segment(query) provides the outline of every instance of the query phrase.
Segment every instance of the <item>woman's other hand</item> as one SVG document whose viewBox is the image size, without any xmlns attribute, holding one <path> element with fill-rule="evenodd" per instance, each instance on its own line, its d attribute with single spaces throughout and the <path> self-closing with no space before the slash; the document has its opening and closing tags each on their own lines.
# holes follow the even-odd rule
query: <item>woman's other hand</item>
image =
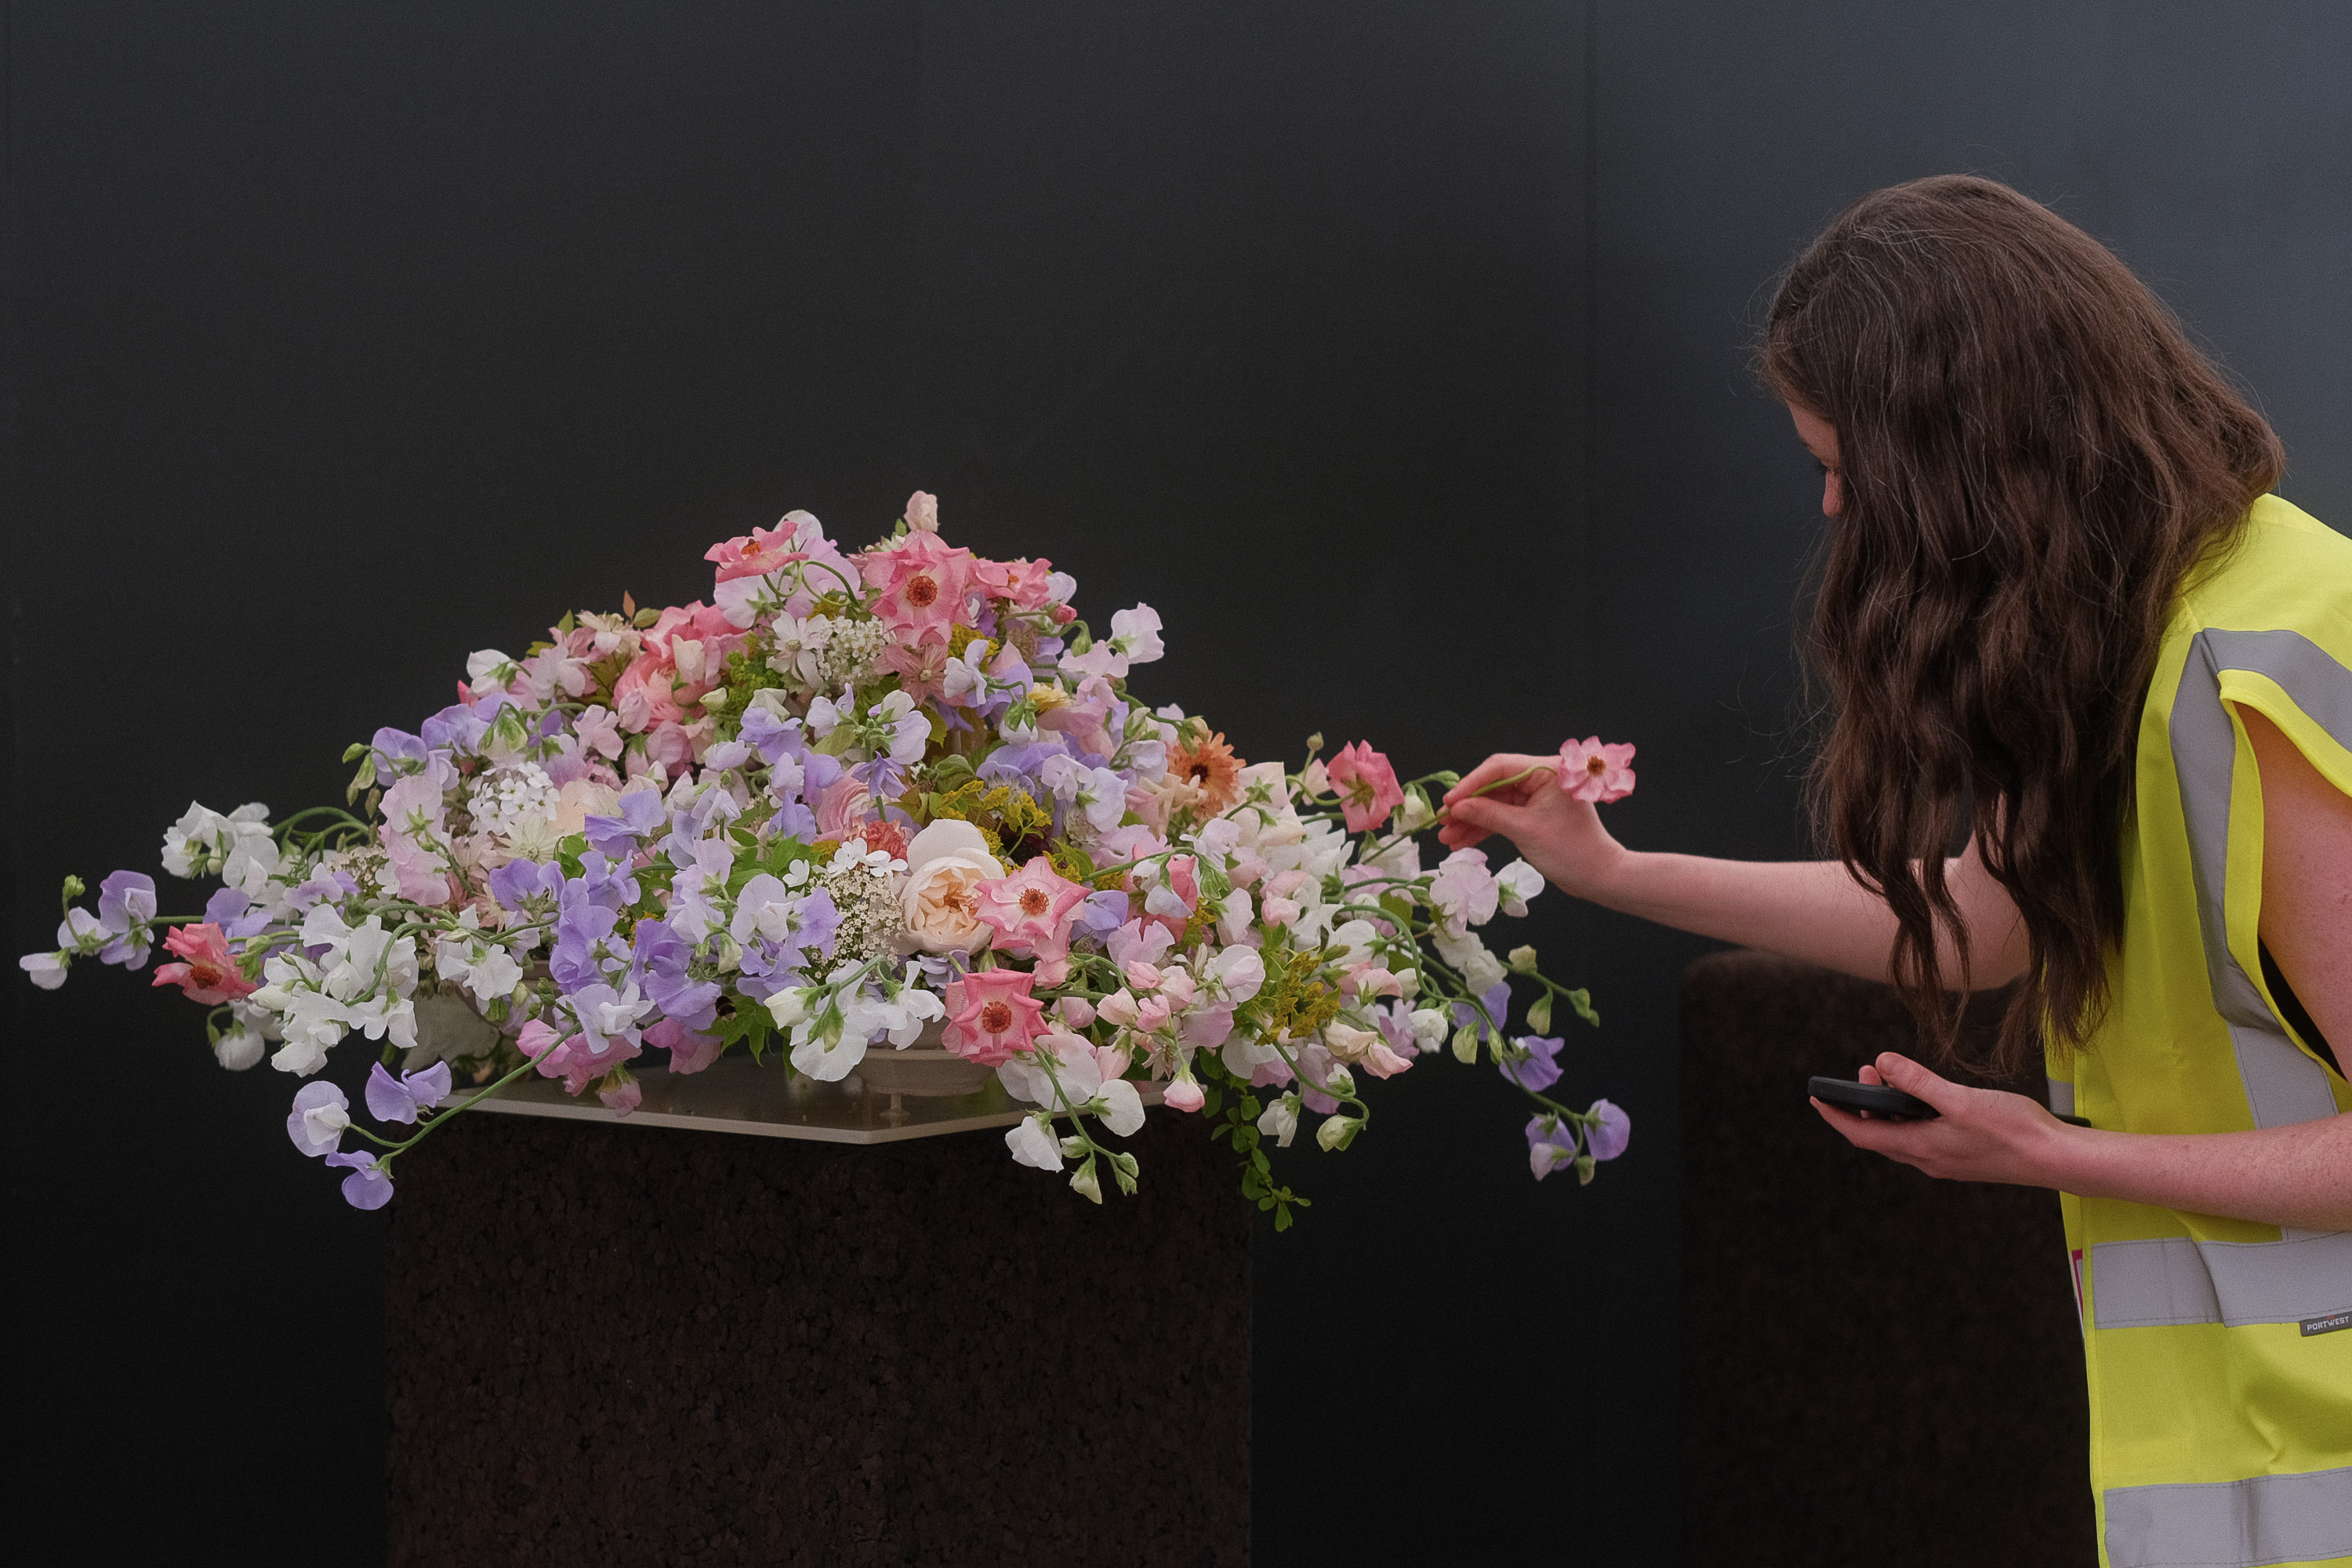
<svg viewBox="0 0 2352 1568">
<path fill-rule="evenodd" d="M 2040 1103 L 2023 1095 L 1958 1085 L 1901 1054 L 1888 1052 L 1859 1070 L 1861 1082 L 1885 1084 L 1928 1103 L 1940 1113 L 1935 1120 L 1898 1121 L 1834 1108 L 1815 1098 L 1811 1102 L 1823 1119 L 1856 1146 L 1912 1165 L 1937 1178 L 2046 1186 L 2055 1185 L 2062 1144 L 2083 1131 L 2063 1124 Z"/>
<path fill-rule="evenodd" d="M 1496 834 L 1509 839 L 1524 858 L 1552 885 L 1572 895 L 1591 898 L 1626 853 L 1601 826 L 1594 805 L 1575 798 L 1558 786 L 1559 756 L 1499 753 L 1488 758 L 1444 795 L 1447 816 L 1438 837 L 1448 848 L 1469 847 Z M 1486 787 L 1521 773 L 1528 775 L 1481 795 Z"/>
</svg>

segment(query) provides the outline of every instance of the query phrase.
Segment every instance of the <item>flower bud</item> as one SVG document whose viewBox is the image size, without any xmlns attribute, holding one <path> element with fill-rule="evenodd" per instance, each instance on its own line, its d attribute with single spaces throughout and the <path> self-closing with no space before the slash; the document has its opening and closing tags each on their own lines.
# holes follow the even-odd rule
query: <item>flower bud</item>
<svg viewBox="0 0 2352 1568">
<path fill-rule="evenodd" d="M 1102 1202 L 1099 1182 L 1093 1160 L 1089 1157 L 1079 1167 L 1073 1176 L 1070 1184 L 1075 1192 L 1098 1205 Z"/>
<path fill-rule="evenodd" d="M 1507 963 L 1510 969 L 1519 973 L 1530 973 L 1536 969 L 1538 963 L 1537 950 L 1532 945 L 1521 945 L 1511 950 L 1507 955 Z"/>
<path fill-rule="evenodd" d="M 1335 1152 L 1345 1149 L 1361 1124 L 1359 1119 L 1344 1116 L 1335 1115 L 1325 1118 L 1318 1128 L 1316 1139 L 1318 1147 L 1326 1152 Z"/>
</svg>

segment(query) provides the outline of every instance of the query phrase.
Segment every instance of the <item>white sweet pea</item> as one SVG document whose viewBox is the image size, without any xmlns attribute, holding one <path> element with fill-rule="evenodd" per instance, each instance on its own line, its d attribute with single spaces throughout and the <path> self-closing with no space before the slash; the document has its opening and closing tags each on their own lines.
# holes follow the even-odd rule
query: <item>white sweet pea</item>
<svg viewBox="0 0 2352 1568">
<path fill-rule="evenodd" d="M 1432 940 L 1442 959 L 1461 973 L 1472 994 L 1482 994 L 1507 977 L 1508 970 L 1476 937 L 1465 934 L 1455 934 L 1442 928 L 1432 933 Z"/>
<path fill-rule="evenodd" d="M 1123 1079 L 1112 1079 L 1101 1083 L 1097 1096 L 1090 1107 L 1114 1134 L 1123 1137 L 1130 1135 L 1140 1129 L 1145 1119 L 1145 1110 L 1135 1085 Z"/>
<path fill-rule="evenodd" d="M 1237 1004 L 1251 1000 L 1263 986 L 1266 976 L 1263 960 L 1257 949 L 1240 944 L 1223 948 L 1204 967 L 1203 977 L 1214 990 L 1227 999 Z"/>
<path fill-rule="evenodd" d="M 790 1059 L 797 1069 L 820 1081 L 837 1081 L 846 1076 L 865 1058 L 872 1033 L 857 1034 L 849 1027 L 848 1007 L 840 1013 L 801 1021 L 793 1029 Z M 818 1024 L 829 1024 L 828 1030 L 819 1033 Z"/>
<path fill-rule="evenodd" d="M 518 663 L 503 652 L 494 649 L 483 649 L 469 654 L 467 659 L 467 681 L 476 690 L 504 689 L 519 674 Z"/>
<path fill-rule="evenodd" d="M 1131 609 L 1116 612 L 1111 618 L 1112 635 L 1109 645 L 1133 664 L 1153 662 L 1164 656 L 1164 647 L 1160 636 L 1162 625 L 1160 615 L 1147 605 L 1139 604 Z"/>
<path fill-rule="evenodd" d="M 37 987 L 46 990 L 58 990 L 65 981 L 68 970 L 66 961 L 58 952 L 26 954 L 18 960 L 20 967 Z"/>
<path fill-rule="evenodd" d="M 1246 889 L 1234 888 L 1218 904 L 1217 928 L 1220 937 L 1228 944 L 1244 943 L 1252 931 L 1253 904 Z"/>
<path fill-rule="evenodd" d="M 1286 1148 L 1290 1146 L 1298 1126 L 1299 1099 L 1296 1094 L 1285 1093 L 1276 1099 L 1257 1120 L 1256 1126 L 1261 1134 L 1274 1140 L 1276 1147 Z"/>
<path fill-rule="evenodd" d="M 1424 1008 L 1413 1011 L 1410 1016 L 1410 1028 L 1416 1043 L 1424 1046 L 1433 1046 L 1444 1040 L 1451 1026 L 1448 1016 L 1439 1009 Z"/>
<path fill-rule="evenodd" d="M 261 1058 L 268 1044 L 261 1035 L 241 1023 L 222 1034 L 214 1043 L 215 1055 L 220 1066 L 229 1070 L 241 1071 L 253 1068 Z"/>
<path fill-rule="evenodd" d="M 1006 1131 L 1005 1142 L 1017 1163 L 1045 1171 L 1057 1172 L 1064 1167 L 1058 1140 L 1055 1137 L 1046 1116 L 1026 1117 Z"/>
<path fill-rule="evenodd" d="M 985 700 L 990 689 L 990 679 L 984 667 L 990 646 L 986 639 L 976 638 L 961 654 L 950 656 L 941 679 L 945 700 L 952 704 L 964 705 L 970 700 Z"/>
<path fill-rule="evenodd" d="M 812 701 L 807 718 L 808 731 L 820 738 L 828 737 L 855 708 L 851 693 L 845 691 L 837 704 L 833 698 L 819 696 Z"/>
<path fill-rule="evenodd" d="M 1528 901 L 1544 890 L 1546 884 L 1540 873 L 1522 858 L 1514 860 L 1496 874 L 1495 878 L 1501 911 L 1514 918 L 1523 918 L 1528 912 Z"/>
</svg>

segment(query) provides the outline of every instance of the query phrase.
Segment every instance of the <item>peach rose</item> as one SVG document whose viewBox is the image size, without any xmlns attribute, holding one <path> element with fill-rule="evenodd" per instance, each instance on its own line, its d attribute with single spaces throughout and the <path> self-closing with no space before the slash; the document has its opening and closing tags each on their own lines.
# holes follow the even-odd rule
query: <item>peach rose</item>
<svg viewBox="0 0 2352 1568">
<path fill-rule="evenodd" d="M 993 931 L 978 918 L 977 883 L 1002 879 L 1006 871 L 991 853 L 980 830 L 961 819 L 943 818 L 919 831 L 907 847 L 908 870 L 902 905 L 909 940 L 926 952 L 940 953 L 955 951 L 977 952 L 986 947 Z"/>
</svg>

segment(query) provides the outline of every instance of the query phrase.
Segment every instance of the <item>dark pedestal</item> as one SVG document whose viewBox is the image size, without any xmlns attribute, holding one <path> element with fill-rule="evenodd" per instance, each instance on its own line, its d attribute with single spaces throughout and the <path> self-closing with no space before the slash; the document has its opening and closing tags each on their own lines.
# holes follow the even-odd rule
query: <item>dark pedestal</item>
<svg viewBox="0 0 2352 1568">
<path fill-rule="evenodd" d="M 1844 1143 L 1805 1102 L 1806 1077 L 1845 1076 L 1885 1048 L 1919 1055 L 1912 1021 L 1890 989 L 1756 952 L 1726 952 L 1696 963 L 1685 976 L 1684 1065 L 1687 1562 L 1812 1568 L 2082 1568 L 2095 1561 L 2083 1360 L 2056 1195 L 2039 1189 L 1939 1182 Z M 1978 1026 L 1997 1018 L 2000 997 L 1978 998 Z"/>
<path fill-rule="evenodd" d="M 394 1565 L 577 1564 L 1164 1564 L 1207 1568 L 1249 1561 L 1250 1219 L 1227 1154 L 1199 1121 L 1156 1113 L 1129 1145 L 1143 1162 L 1142 1194 L 1096 1209 L 1051 1175 L 1013 1164 L 998 1133 L 967 1133 L 874 1148 L 478 1115 L 459 1119 L 404 1164 L 387 1262 L 390 1561 Z"/>
</svg>

